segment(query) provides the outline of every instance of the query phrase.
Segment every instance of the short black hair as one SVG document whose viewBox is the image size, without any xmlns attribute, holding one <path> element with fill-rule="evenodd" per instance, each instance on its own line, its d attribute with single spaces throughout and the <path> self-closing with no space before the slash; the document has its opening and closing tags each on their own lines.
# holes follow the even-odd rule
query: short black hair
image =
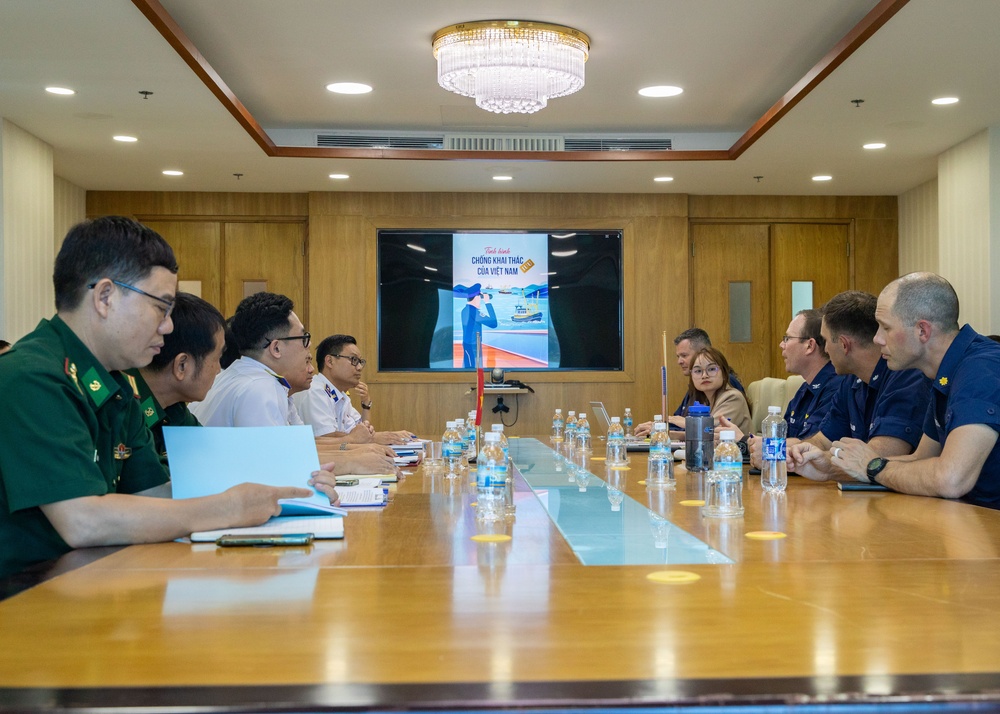
<svg viewBox="0 0 1000 714">
<path fill-rule="evenodd" d="M 235 337 L 232 332 L 231 325 L 233 317 L 226 319 L 225 328 L 225 346 L 220 361 L 220 365 L 222 369 L 226 369 L 234 362 L 240 359 L 241 355 L 240 350 Z"/>
<path fill-rule="evenodd" d="M 286 336 L 290 330 L 289 317 L 293 310 L 293 301 L 286 296 L 267 292 L 259 292 L 243 299 L 239 304 L 230 322 L 230 327 L 241 354 L 258 353 L 266 347 L 265 338 L 281 337 Z"/>
<path fill-rule="evenodd" d="M 5 340 L 0 339 L 0 350 L 4 349 L 11 346 L 11 343 Z"/>
<path fill-rule="evenodd" d="M 80 305 L 88 286 L 104 278 L 110 278 L 125 283 L 134 284 L 148 277 L 154 267 L 163 267 L 176 275 L 178 268 L 173 251 L 168 243 L 156 232 L 132 219 L 121 216 L 107 216 L 80 223 L 70 229 L 55 260 L 53 276 L 56 311 L 74 310 Z"/>
<path fill-rule="evenodd" d="M 196 368 L 200 367 L 201 361 L 215 349 L 215 334 L 226 326 L 224 318 L 220 311 L 205 300 L 192 294 L 180 292 L 175 296 L 175 304 L 171 316 L 174 327 L 173 331 L 164 336 L 164 344 L 159 353 L 155 355 L 148 368 L 153 371 L 160 371 L 170 366 L 177 355 L 183 353 L 189 354 L 195 360 Z"/>
<path fill-rule="evenodd" d="M 318 346 L 316 352 L 316 360 L 317 368 L 320 370 L 325 363 L 325 358 L 330 355 L 339 355 L 342 351 L 345 345 L 350 344 L 358 345 L 356 340 L 352 335 L 337 334 L 326 337 Z"/>
<path fill-rule="evenodd" d="M 692 348 L 697 344 L 703 347 L 711 347 L 711 341 L 707 332 L 701 328 L 693 327 L 682 332 L 674 338 L 674 342 L 675 346 L 680 344 L 683 340 L 689 340 L 692 344 Z"/>
<path fill-rule="evenodd" d="M 830 336 L 835 338 L 845 333 L 860 342 L 871 343 L 879 327 L 875 317 L 877 298 L 873 295 L 863 291 L 851 290 L 840 293 L 829 300 L 821 309 Z"/>
</svg>

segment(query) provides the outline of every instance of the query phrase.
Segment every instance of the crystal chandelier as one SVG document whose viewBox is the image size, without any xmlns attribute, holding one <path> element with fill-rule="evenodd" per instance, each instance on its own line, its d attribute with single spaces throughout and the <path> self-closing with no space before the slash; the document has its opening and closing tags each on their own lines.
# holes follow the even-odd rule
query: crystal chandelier
<svg viewBox="0 0 1000 714">
<path fill-rule="evenodd" d="M 552 24 L 510 20 L 494 20 L 463 23 L 441 29 L 433 36 L 433 51 L 438 63 L 438 82 L 443 88 L 464 96 L 474 97 L 478 106 L 494 113 L 534 113 L 546 106 L 548 99 L 572 94 L 584 87 L 584 66 L 588 57 L 590 40 L 586 34 L 572 28 Z"/>
</svg>

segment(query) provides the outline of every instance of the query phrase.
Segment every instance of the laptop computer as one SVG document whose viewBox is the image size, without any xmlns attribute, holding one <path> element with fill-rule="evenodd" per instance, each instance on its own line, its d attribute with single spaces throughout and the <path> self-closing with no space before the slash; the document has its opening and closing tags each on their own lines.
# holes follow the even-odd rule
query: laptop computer
<svg viewBox="0 0 1000 714">
<path fill-rule="evenodd" d="M 587 413 L 592 413 L 596 418 L 596 420 L 592 420 L 600 423 L 601 427 L 601 432 L 599 433 L 606 435 L 608 430 L 610 427 L 610 419 L 602 401 L 591 401 L 590 403 L 591 411 Z"/>
</svg>

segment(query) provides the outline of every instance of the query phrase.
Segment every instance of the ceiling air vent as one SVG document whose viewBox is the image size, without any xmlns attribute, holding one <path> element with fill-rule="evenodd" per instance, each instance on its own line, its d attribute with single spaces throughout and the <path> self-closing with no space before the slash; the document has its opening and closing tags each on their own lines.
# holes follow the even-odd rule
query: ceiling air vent
<svg viewBox="0 0 1000 714">
<path fill-rule="evenodd" d="M 563 150 L 563 137 L 554 135 L 498 134 L 445 134 L 445 149 L 460 151 L 523 151 L 527 152 L 540 151 L 558 152 Z"/>
<path fill-rule="evenodd" d="M 444 137 L 440 135 L 354 134 L 317 134 L 317 147 L 349 148 L 421 149 L 432 149 L 439 150 L 443 148 Z"/>
<path fill-rule="evenodd" d="M 672 141 L 668 138 L 647 139 L 627 138 L 574 137 L 565 139 L 565 151 L 668 151 L 672 149 Z"/>
</svg>

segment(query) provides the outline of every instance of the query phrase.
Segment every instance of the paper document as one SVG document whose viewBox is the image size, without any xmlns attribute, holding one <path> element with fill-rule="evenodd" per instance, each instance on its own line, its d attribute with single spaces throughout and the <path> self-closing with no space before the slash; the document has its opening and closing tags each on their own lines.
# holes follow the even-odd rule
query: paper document
<svg viewBox="0 0 1000 714">
<path fill-rule="evenodd" d="M 249 427 L 168 427 L 163 429 L 170 467 L 173 498 L 178 499 L 201 497 L 220 493 L 236 485 L 247 482 L 278 486 L 291 486 L 307 488 L 311 473 L 320 469 L 312 428 L 308 426 Z M 345 514 L 342 509 L 331 506 L 327 497 L 314 489 L 311 497 L 282 500 L 282 515 L 315 515 L 324 513 Z"/>
<path fill-rule="evenodd" d="M 370 506 L 382 506 L 386 504 L 386 495 L 381 487 L 367 487 L 360 485 L 358 486 L 338 487 L 337 492 L 340 498 L 341 507 Z"/>
</svg>

